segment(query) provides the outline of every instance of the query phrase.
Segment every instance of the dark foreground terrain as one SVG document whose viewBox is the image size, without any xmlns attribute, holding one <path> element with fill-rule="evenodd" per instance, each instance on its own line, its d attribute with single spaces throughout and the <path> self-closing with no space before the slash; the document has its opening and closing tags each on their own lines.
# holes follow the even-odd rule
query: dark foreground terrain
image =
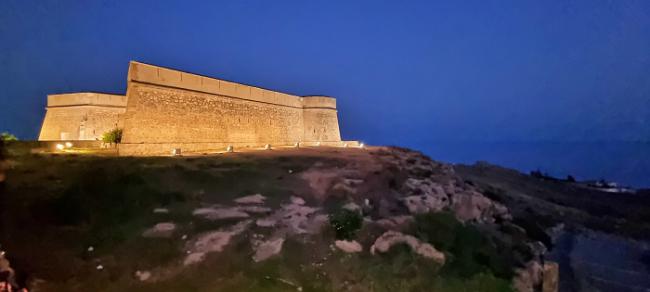
<svg viewBox="0 0 650 292">
<path fill-rule="evenodd" d="M 8 180 L 2 195 L 0 244 L 14 267 L 34 291 L 502 291 L 548 289 L 556 279 L 552 261 L 560 263 L 560 288 L 564 291 L 591 291 L 591 287 L 608 291 L 647 291 L 648 253 L 649 203 L 645 196 L 602 193 L 561 182 L 542 181 L 512 171 L 484 164 L 469 166 L 453 166 L 436 162 L 414 151 L 387 147 L 360 149 L 336 148 L 307 148 L 178 157 L 120 157 L 92 154 L 34 154 L 25 143 L 9 145 Z M 623 255 L 604 256 L 602 250 L 622 249 Z"/>
</svg>

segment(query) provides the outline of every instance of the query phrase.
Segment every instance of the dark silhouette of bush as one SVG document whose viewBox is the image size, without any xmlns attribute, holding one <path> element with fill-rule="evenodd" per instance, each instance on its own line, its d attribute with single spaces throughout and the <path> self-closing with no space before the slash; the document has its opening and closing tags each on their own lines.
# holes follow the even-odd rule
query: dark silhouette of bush
<svg viewBox="0 0 650 292">
<path fill-rule="evenodd" d="M 337 239 L 344 239 L 349 240 L 354 238 L 357 231 L 361 228 L 363 219 L 359 213 L 344 209 L 340 209 L 340 210 L 330 215 L 330 225 L 334 228 Z"/>
</svg>

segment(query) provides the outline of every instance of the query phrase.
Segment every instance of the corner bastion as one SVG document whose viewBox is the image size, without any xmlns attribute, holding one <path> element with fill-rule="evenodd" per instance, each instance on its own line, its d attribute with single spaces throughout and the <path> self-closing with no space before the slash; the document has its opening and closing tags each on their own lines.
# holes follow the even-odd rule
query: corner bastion
<svg viewBox="0 0 650 292">
<path fill-rule="evenodd" d="M 119 115 L 126 113 L 126 96 L 120 95 L 86 92 L 81 93 L 57 94 L 48 95 L 46 111 L 39 137 L 39 141 L 86 141 L 99 140 L 104 133 L 119 126 Z"/>
</svg>

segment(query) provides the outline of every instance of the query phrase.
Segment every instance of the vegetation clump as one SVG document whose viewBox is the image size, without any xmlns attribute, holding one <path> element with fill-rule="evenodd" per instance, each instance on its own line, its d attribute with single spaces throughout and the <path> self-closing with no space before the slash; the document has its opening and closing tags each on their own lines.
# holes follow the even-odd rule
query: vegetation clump
<svg viewBox="0 0 650 292">
<path fill-rule="evenodd" d="M 338 239 L 342 239 L 349 240 L 354 238 L 358 230 L 362 227 L 362 223 L 363 219 L 359 213 L 345 209 L 341 209 L 330 215 L 330 225 L 334 228 L 336 237 Z"/>
<path fill-rule="evenodd" d="M 4 132 L 0 133 L 0 140 L 5 141 L 18 141 L 17 137 L 14 135 L 7 132 Z"/>
<path fill-rule="evenodd" d="M 414 232 L 417 237 L 430 243 L 447 254 L 451 260 L 444 266 L 441 272 L 445 274 L 467 278 L 480 274 L 492 274 L 500 278 L 509 279 L 514 275 L 513 271 L 516 261 L 511 254 L 511 247 L 507 247 L 486 236 L 475 226 L 463 224 L 456 219 L 452 213 L 441 212 L 443 213 L 431 213 L 418 215 L 415 219 Z"/>
<path fill-rule="evenodd" d="M 117 128 L 114 129 L 107 132 L 102 135 L 102 141 L 106 143 L 117 144 L 121 142 L 123 129 Z"/>
</svg>

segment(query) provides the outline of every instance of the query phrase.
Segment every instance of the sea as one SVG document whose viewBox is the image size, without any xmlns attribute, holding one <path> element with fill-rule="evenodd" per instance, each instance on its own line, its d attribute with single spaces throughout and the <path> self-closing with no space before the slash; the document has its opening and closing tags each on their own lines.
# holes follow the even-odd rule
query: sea
<svg viewBox="0 0 650 292">
<path fill-rule="evenodd" d="M 460 142 L 438 141 L 415 147 L 435 160 L 453 163 L 472 164 L 478 161 L 484 161 L 528 173 L 533 170 L 538 170 L 561 179 L 571 175 L 578 180 L 598 180 L 603 179 L 610 182 L 617 182 L 621 186 L 636 188 L 650 188 L 650 142 Z"/>
</svg>

